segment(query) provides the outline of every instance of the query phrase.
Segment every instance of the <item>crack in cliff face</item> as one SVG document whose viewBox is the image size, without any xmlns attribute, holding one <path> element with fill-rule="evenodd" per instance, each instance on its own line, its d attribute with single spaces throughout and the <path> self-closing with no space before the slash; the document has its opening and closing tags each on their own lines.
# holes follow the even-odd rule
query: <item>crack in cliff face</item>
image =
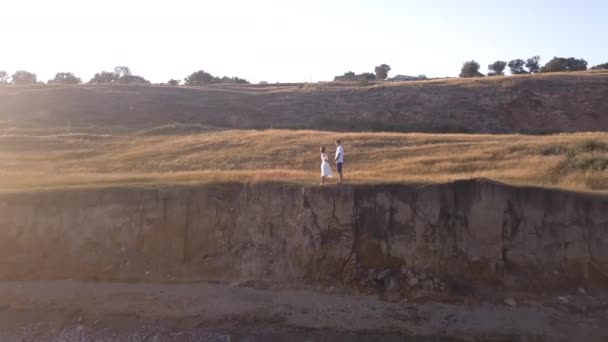
<svg viewBox="0 0 608 342">
<path fill-rule="evenodd" d="M 144 196 L 142 195 L 139 201 L 138 205 L 135 210 L 136 214 L 138 213 L 139 221 L 137 227 L 137 232 L 135 242 L 135 248 L 136 252 L 142 252 L 144 247 L 144 231 L 145 217 L 144 200 Z"/>
<path fill-rule="evenodd" d="M 595 227 L 608 227 L 608 221 L 596 220 L 592 217 L 592 204 L 588 201 L 586 201 L 581 204 L 583 207 L 583 225 L 584 237 L 589 260 L 584 266 L 584 276 L 586 280 L 591 280 L 596 281 L 599 279 L 591 279 L 590 268 L 592 268 L 595 273 L 601 277 L 600 281 L 605 284 L 608 284 L 608 263 L 605 259 L 602 266 L 600 260 L 594 251 L 592 244 L 596 239 L 601 241 L 601 237 L 594 234 L 597 228 Z"/>
<path fill-rule="evenodd" d="M 306 220 L 306 213 L 311 211 L 311 207 L 307 197 L 307 188 L 303 187 L 301 193 L 301 199 L 302 197 L 300 216 L 301 214 L 301 224 L 300 224 L 302 232 L 304 242 L 313 244 L 312 248 L 316 250 L 317 246 L 315 244 L 314 235 L 310 227 L 308 227 Z"/>
<path fill-rule="evenodd" d="M 520 226 L 523 220 L 518 213 L 513 204 L 512 200 L 507 200 L 506 207 L 503 212 L 503 218 L 501 238 L 502 240 L 502 263 L 507 267 L 512 266 L 508 256 L 509 250 L 512 246 L 511 245 L 511 241 L 519 234 L 520 230 Z"/>
<path fill-rule="evenodd" d="M 348 260 L 350 260 L 353 255 L 355 258 L 355 263 L 358 263 L 357 256 L 357 247 L 360 241 L 360 231 L 359 222 L 360 214 L 358 202 L 359 202 L 358 193 L 356 190 L 353 193 L 353 206 L 351 216 L 352 228 L 352 239 L 351 250 L 349 254 Z M 345 261 L 344 268 L 347 264 Z"/>
<path fill-rule="evenodd" d="M 314 205 L 312 204 L 307 191 L 302 192 L 304 197 L 302 202 L 304 215 L 309 217 L 310 228 L 304 221 L 303 226 L 313 240 L 318 236 L 318 246 L 315 242 L 315 250 L 317 254 L 311 257 L 317 269 L 332 273 L 331 276 L 339 278 L 352 258 L 353 252 L 352 242 L 347 253 L 343 248 L 343 242 L 353 236 L 346 234 L 346 230 L 351 231 L 352 223 L 343 223 L 341 218 L 338 214 L 338 203 L 346 204 L 350 201 L 339 189 L 327 189 L 327 191 L 316 194 Z"/>
<path fill-rule="evenodd" d="M 409 207 L 412 212 L 409 225 L 412 233 L 413 233 L 413 240 L 415 243 L 419 242 L 418 239 L 419 239 L 418 234 L 415 228 L 416 228 L 416 219 L 418 216 L 418 210 L 419 212 L 418 203 L 419 193 L 420 192 L 417 191 L 413 192 L 413 197 L 411 200 L 411 204 L 410 202 Z"/>
<path fill-rule="evenodd" d="M 420 196 L 418 193 L 416 202 L 416 210 L 414 211 L 415 217 L 421 221 L 424 226 L 422 230 L 422 236 L 420 236 L 420 239 L 427 242 L 426 246 L 431 247 L 433 251 L 437 249 L 437 236 L 436 232 L 439 224 L 434 223 L 433 218 L 430 214 L 426 213 L 420 204 Z M 437 223 L 441 217 L 441 198 L 439 201 L 431 203 L 431 205 L 440 207 L 439 214 L 437 218 Z M 417 192 L 426 191 L 425 187 Z"/>
<path fill-rule="evenodd" d="M 384 232 L 384 239 L 386 247 L 386 252 L 388 256 L 391 256 L 391 246 L 389 234 L 393 232 L 394 226 L 394 216 L 395 208 L 394 210 L 395 203 L 395 199 L 393 194 L 389 193 L 389 206 L 388 213 L 387 226 Z"/>
<path fill-rule="evenodd" d="M 161 196 L 159 192 L 159 198 L 162 204 L 162 221 L 166 223 L 167 214 L 169 197 Z"/>
<path fill-rule="evenodd" d="M 187 197 L 186 210 L 184 222 L 183 237 L 184 235 L 183 242 L 183 252 L 182 263 L 187 263 L 188 259 L 188 230 L 191 217 L 191 200 Z"/>
</svg>

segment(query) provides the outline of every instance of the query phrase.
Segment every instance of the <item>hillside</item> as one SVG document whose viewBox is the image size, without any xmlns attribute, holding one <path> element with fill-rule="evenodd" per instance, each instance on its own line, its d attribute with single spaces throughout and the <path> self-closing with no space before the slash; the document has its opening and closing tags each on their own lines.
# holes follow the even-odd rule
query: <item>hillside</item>
<svg viewBox="0 0 608 342">
<path fill-rule="evenodd" d="M 363 87 L 352 84 L 326 84 L 271 86 L 218 86 L 199 88 L 148 86 L 44 86 L 22 87 L 8 86 L 0 87 L 0 132 L 14 129 L 76 129 L 80 131 L 104 131 L 113 133 L 160 129 L 164 134 L 184 130 L 194 132 L 210 129 L 263 129 L 267 128 L 314 129 L 341 131 L 377 131 L 491 133 L 521 133 L 599 131 L 608 130 L 608 72 L 592 72 L 562 73 L 475 79 L 451 79 L 383 84 Z M 176 126 L 162 127 L 168 124 L 180 124 Z"/>
</svg>

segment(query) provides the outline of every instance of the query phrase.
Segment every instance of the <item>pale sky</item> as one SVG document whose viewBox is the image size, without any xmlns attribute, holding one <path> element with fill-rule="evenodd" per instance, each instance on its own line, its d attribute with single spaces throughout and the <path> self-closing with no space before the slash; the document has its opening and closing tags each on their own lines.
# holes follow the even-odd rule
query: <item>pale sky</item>
<svg viewBox="0 0 608 342">
<path fill-rule="evenodd" d="M 203 69 L 217 76 L 237 76 L 252 81 L 293 82 L 330 80 L 346 71 L 373 72 L 374 66 L 385 63 L 393 67 L 388 76 L 425 74 L 430 77 L 457 76 L 464 61 L 474 59 L 480 63 L 484 73 L 491 62 L 540 55 L 542 64 L 554 56 L 586 58 L 590 66 L 608 61 L 608 45 L 605 40 L 608 29 L 608 1 L 514 0 L 510 1 L 394 0 L 307 0 L 303 1 L 241 0 L 204 1 L 174 0 L 0 0 L 0 69 L 11 73 L 21 68 L 36 73 L 39 80 L 47 81 L 57 72 L 72 72 L 86 81 L 101 70 L 111 71 L 115 65 L 129 66 L 133 72 L 155 82 L 165 82 L 171 78 L 182 79 L 193 71 Z"/>
</svg>

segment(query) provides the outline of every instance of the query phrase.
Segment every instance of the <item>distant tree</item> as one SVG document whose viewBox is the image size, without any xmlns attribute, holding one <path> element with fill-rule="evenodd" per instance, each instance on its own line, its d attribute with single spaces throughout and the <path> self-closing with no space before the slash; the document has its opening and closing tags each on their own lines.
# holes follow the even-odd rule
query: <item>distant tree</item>
<svg viewBox="0 0 608 342">
<path fill-rule="evenodd" d="M 132 75 L 131 72 L 130 68 L 125 66 L 116 66 L 114 69 L 114 73 L 118 75 L 118 79 L 119 78 Z"/>
<path fill-rule="evenodd" d="M 369 81 L 373 81 L 377 79 L 377 76 L 373 73 L 366 72 L 356 76 L 357 79 L 365 79 Z M 390 71 L 390 68 L 389 69 Z"/>
<path fill-rule="evenodd" d="M 245 79 L 239 78 L 240 77 L 235 77 L 232 79 L 236 82 L 234 83 L 241 84 L 250 84 L 250 82 Z"/>
<path fill-rule="evenodd" d="M 346 72 L 343 75 L 334 77 L 334 81 L 353 81 L 357 80 L 357 76 L 354 72 L 350 71 Z"/>
<path fill-rule="evenodd" d="M 587 70 L 587 67 L 588 63 L 586 60 L 582 59 L 577 59 L 573 57 L 571 57 L 567 59 L 567 64 L 569 72 L 570 71 L 582 71 Z"/>
<path fill-rule="evenodd" d="M 114 72 L 117 76 L 117 82 L 123 84 L 150 84 L 150 82 L 143 77 L 138 75 L 133 75 L 129 67 L 123 66 L 117 66 L 114 68 Z"/>
<path fill-rule="evenodd" d="M 487 66 L 489 71 L 488 76 L 503 76 L 505 68 L 506 68 L 507 62 L 503 61 L 497 61 Z"/>
<path fill-rule="evenodd" d="M 56 74 L 54 79 L 48 81 L 49 84 L 79 84 L 81 83 L 81 79 L 77 77 L 72 73 L 66 72 L 61 72 Z"/>
<path fill-rule="evenodd" d="M 0 70 L 0 84 L 8 84 L 9 77 L 7 72 L 5 71 Z"/>
<path fill-rule="evenodd" d="M 558 57 L 554 57 L 541 68 L 541 72 L 549 72 L 572 71 L 580 71 L 587 70 L 587 61 L 583 59 L 579 59 L 572 57 L 568 58 Z"/>
<path fill-rule="evenodd" d="M 103 72 L 97 73 L 96 73 L 92 79 L 87 83 L 91 84 L 105 84 L 117 82 L 118 78 L 119 78 L 117 73 L 113 72 L 101 71 Z"/>
<path fill-rule="evenodd" d="M 483 77 L 484 75 L 478 71 L 480 67 L 479 63 L 474 60 L 472 60 L 464 63 L 460 73 L 459 77 L 463 78 L 478 77 Z"/>
<path fill-rule="evenodd" d="M 13 83 L 18 85 L 23 84 L 36 84 L 37 82 L 37 78 L 36 74 L 21 70 L 20 70 L 16 72 L 11 76 Z"/>
<path fill-rule="evenodd" d="M 269 83 L 266 81 L 261 81 L 257 84 L 267 85 Z"/>
<path fill-rule="evenodd" d="M 225 76 L 223 76 L 223 77 L 219 79 L 219 83 L 236 83 L 232 78 Z"/>
<path fill-rule="evenodd" d="M 554 57 L 554 58 L 550 60 L 541 68 L 541 72 L 554 72 L 567 71 L 568 69 L 567 63 L 567 59 L 562 57 Z"/>
<path fill-rule="evenodd" d="M 150 84 L 150 82 L 143 77 L 137 75 L 133 75 L 128 67 L 120 66 L 114 67 L 114 72 L 103 71 L 94 75 L 94 76 L 89 82 L 89 84 L 106 84 L 110 83 L 131 84 Z"/>
<path fill-rule="evenodd" d="M 540 66 L 540 56 L 534 56 L 532 57 L 527 59 L 525 65 L 528 70 L 529 73 L 536 73 L 540 72 L 541 67 Z"/>
<path fill-rule="evenodd" d="M 123 84 L 150 84 L 150 82 L 143 77 L 142 76 L 127 74 L 129 75 L 124 75 L 120 77 L 118 77 L 117 82 Z"/>
<path fill-rule="evenodd" d="M 208 84 L 217 83 L 218 82 L 218 78 L 213 76 L 209 73 L 206 72 L 202 70 L 200 70 L 193 73 L 184 79 L 185 83 L 185 85 L 190 86 L 199 86 Z"/>
<path fill-rule="evenodd" d="M 249 82 L 247 80 L 239 78 L 240 77 L 232 77 L 222 76 L 224 77 L 217 79 L 216 77 L 216 81 L 217 83 L 234 84 L 249 84 Z"/>
<path fill-rule="evenodd" d="M 513 59 L 515 60 L 511 60 L 508 64 L 511 74 L 517 75 L 518 74 L 527 74 L 528 72 L 524 69 L 525 61 L 521 59 Z"/>
<path fill-rule="evenodd" d="M 350 71 L 344 73 L 343 78 L 347 80 L 356 80 L 356 74 L 354 72 Z"/>
<path fill-rule="evenodd" d="M 428 80 L 428 78 L 425 74 L 422 74 L 418 75 L 418 80 Z"/>
<path fill-rule="evenodd" d="M 391 69 L 389 65 L 385 64 L 381 64 L 381 65 L 375 67 L 375 72 L 377 81 L 378 80 L 384 80 L 388 77 L 388 73 Z"/>
<path fill-rule="evenodd" d="M 369 85 L 370 81 L 370 80 L 366 78 L 362 78 L 358 80 L 357 83 L 360 86 L 365 86 Z"/>
<path fill-rule="evenodd" d="M 608 70 L 608 62 L 606 63 L 600 64 L 592 67 L 591 70 Z M 1 80 L 1 76 L 0 78 Z"/>
<path fill-rule="evenodd" d="M 341 76 L 335 76 L 334 81 L 359 81 L 364 80 L 371 81 L 376 80 L 376 75 L 373 73 L 365 72 L 367 73 L 355 74 L 354 72 L 350 71 L 345 73 Z"/>
<path fill-rule="evenodd" d="M 168 81 L 168 85 L 173 86 L 177 86 L 181 83 L 180 82 L 179 80 L 171 79 Z"/>
</svg>

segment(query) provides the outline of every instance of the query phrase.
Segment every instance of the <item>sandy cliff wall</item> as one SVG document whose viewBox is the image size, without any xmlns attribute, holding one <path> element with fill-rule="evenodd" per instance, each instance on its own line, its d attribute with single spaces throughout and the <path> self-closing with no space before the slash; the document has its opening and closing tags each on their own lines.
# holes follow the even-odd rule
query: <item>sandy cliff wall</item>
<svg viewBox="0 0 608 342">
<path fill-rule="evenodd" d="M 154 189 L 130 188 L 96 189 L 0 194 L 0 278 L 65 278 L 184 281 L 206 279 L 228 280 L 243 279 L 261 279 L 281 281 L 320 280 L 326 279 L 348 283 L 370 269 L 378 270 L 407 268 L 432 272 L 446 279 L 526 288 L 556 286 L 583 282 L 600 284 L 608 269 L 608 196 L 591 195 L 544 189 L 512 187 L 492 182 L 471 180 L 423 187 L 400 185 L 355 185 L 319 187 L 284 184 L 220 184 L 196 186 L 179 186 Z"/>
</svg>

